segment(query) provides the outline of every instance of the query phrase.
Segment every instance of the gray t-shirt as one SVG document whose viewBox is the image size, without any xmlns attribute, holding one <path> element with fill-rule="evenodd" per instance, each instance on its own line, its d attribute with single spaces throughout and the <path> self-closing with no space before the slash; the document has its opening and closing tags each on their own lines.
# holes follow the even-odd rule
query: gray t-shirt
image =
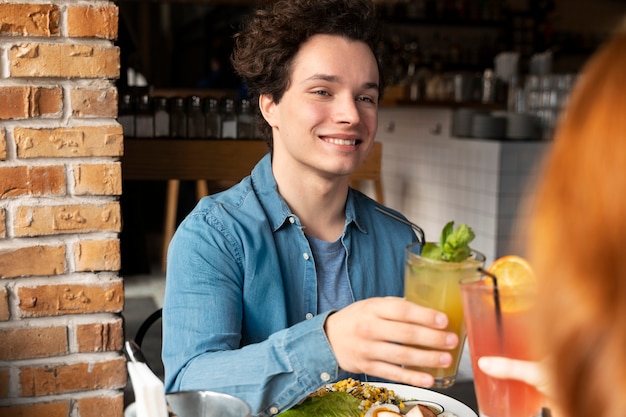
<svg viewBox="0 0 626 417">
<path fill-rule="evenodd" d="M 338 310 L 350 304 L 354 301 L 352 295 L 345 265 L 346 255 L 345 249 L 340 239 L 333 242 L 324 241 L 307 235 L 313 253 L 318 279 L 318 297 L 317 302 L 318 314 L 333 309 Z"/>
</svg>

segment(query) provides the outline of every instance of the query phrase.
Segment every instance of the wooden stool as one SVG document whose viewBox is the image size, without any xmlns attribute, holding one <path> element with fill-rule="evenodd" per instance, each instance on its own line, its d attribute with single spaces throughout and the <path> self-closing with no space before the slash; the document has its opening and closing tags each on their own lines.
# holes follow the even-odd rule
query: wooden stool
<svg viewBox="0 0 626 417">
<path fill-rule="evenodd" d="M 162 252 L 162 269 L 165 273 L 166 267 L 167 253 L 170 241 L 173 236 L 176 226 L 176 222 L 180 184 L 180 180 L 167 180 L 166 201 Z M 196 197 L 198 201 L 203 197 L 209 195 L 208 184 L 206 180 L 195 180 L 196 190 Z"/>
</svg>

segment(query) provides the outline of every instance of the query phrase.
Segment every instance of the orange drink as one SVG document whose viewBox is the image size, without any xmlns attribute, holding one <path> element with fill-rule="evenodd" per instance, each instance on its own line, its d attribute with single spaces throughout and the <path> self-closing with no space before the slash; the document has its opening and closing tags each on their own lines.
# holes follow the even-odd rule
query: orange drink
<svg viewBox="0 0 626 417">
<path fill-rule="evenodd" d="M 533 282 L 528 282 L 515 284 L 507 281 L 507 277 L 503 276 L 496 289 L 491 278 L 479 279 L 469 279 L 461 281 L 461 292 L 475 387 L 480 417 L 532 417 L 540 414 L 543 403 L 543 397 L 535 388 L 519 381 L 493 378 L 483 373 L 476 364 L 479 358 L 485 356 L 499 356 L 524 360 L 540 360 L 539 356 L 530 349 L 528 342 L 529 328 L 531 324 L 536 291 L 536 287 Z"/>
<path fill-rule="evenodd" d="M 435 377 L 435 388 L 447 388 L 454 384 L 463 348 L 465 337 L 465 329 L 459 283 L 461 279 L 471 277 L 480 278 L 479 268 L 484 266 L 485 256 L 473 250 L 469 258 L 462 262 L 448 262 L 424 258 L 419 255 L 420 245 L 416 244 L 407 247 L 405 275 L 405 297 L 408 301 L 446 313 L 449 320 L 447 330 L 456 333 L 459 339 L 459 343 L 456 348 L 450 351 L 453 358 L 451 366 L 444 368 L 413 367 Z"/>
</svg>

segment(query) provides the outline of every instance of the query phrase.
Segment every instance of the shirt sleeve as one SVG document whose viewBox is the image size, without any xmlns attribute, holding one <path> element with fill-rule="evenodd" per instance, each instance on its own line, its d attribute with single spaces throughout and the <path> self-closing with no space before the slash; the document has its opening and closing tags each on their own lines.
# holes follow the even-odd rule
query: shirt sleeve
<svg viewBox="0 0 626 417">
<path fill-rule="evenodd" d="M 242 301 L 242 274 L 238 257 L 242 256 L 235 245 L 226 238 L 219 238 L 219 230 L 207 230 L 207 224 L 198 216 L 191 215 L 182 223 L 169 247 L 166 287 L 163 314 L 163 360 L 166 376 L 166 388 L 167 392 L 187 390 L 208 390 L 227 393 L 243 399 L 249 404 L 255 416 L 275 415 L 295 405 L 311 393 L 338 376 L 338 365 L 325 333 L 324 324 L 329 312 L 314 317 L 273 333 L 265 340 L 241 347 L 243 314 Z M 259 303 L 272 301 L 259 298 Z"/>
</svg>

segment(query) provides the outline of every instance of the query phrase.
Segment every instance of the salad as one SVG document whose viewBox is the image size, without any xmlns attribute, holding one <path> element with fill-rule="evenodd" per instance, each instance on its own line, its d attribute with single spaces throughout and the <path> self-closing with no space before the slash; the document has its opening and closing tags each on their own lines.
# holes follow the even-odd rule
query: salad
<svg viewBox="0 0 626 417">
<path fill-rule="evenodd" d="M 438 404 L 417 399 L 406 399 L 398 397 L 393 390 L 349 378 L 326 386 L 309 396 L 300 404 L 280 414 L 283 417 L 302 417 L 306 416 L 327 417 L 392 417 L 396 416 L 419 417 L 456 417 L 453 413 L 447 412 Z"/>
</svg>

